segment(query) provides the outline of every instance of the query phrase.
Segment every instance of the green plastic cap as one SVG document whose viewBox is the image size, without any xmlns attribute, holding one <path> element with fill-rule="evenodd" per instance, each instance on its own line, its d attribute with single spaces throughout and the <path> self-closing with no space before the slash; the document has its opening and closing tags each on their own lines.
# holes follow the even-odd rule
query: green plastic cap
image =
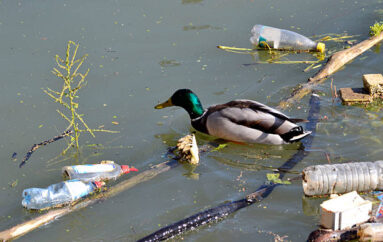
<svg viewBox="0 0 383 242">
<path fill-rule="evenodd" d="M 317 44 L 317 51 L 322 52 L 320 53 L 324 53 L 325 49 L 325 44 L 320 42 L 320 43 Z"/>
</svg>

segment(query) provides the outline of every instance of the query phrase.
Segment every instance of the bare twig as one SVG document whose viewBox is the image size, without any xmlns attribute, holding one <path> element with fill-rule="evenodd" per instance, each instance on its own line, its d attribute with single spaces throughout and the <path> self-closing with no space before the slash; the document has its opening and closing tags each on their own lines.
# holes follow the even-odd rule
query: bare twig
<svg viewBox="0 0 383 242">
<path fill-rule="evenodd" d="M 34 144 L 31 148 L 27 153 L 23 159 L 19 166 L 21 168 L 31 156 L 33 152 L 42 146 L 44 146 L 50 143 L 54 142 L 63 138 L 66 136 L 68 136 L 73 133 L 73 130 L 68 130 L 63 133 L 48 140 L 42 142 L 38 144 Z"/>
</svg>

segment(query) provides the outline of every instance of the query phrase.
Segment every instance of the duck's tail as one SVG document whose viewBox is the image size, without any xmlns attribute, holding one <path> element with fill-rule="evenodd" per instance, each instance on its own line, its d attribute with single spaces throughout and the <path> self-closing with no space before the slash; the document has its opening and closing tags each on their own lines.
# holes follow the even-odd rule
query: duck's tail
<svg viewBox="0 0 383 242">
<path fill-rule="evenodd" d="M 280 135 L 281 137 L 284 141 L 289 143 L 296 142 L 302 139 L 308 135 L 311 134 L 311 131 L 304 131 L 302 126 L 298 126 L 293 128 L 289 131 L 288 132 L 281 135 Z"/>
</svg>

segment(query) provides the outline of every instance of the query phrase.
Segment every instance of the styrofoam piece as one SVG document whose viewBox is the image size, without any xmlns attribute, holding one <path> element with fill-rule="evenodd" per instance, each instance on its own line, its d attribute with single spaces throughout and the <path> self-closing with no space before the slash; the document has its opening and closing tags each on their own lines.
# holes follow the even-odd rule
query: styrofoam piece
<svg viewBox="0 0 383 242">
<path fill-rule="evenodd" d="M 372 95 L 381 95 L 383 92 L 383 78 L 382 74 L 366 74 L 364 75 L 363 76 L 363 80 L 364 88 Z"/>
<path fill-rule="evenodd" d="M 349 228 L 354 225 L 367 221 L 370 217 L 372 209 L 372 204 L 371 202 L 360 197 L 357 193 L 354 191 L 338 197 L 325 201 L 320 205 L 321 209 L 321 225 L 325 228 L 336 230 L 340 230 L 344 229 Z"/>
</svg>

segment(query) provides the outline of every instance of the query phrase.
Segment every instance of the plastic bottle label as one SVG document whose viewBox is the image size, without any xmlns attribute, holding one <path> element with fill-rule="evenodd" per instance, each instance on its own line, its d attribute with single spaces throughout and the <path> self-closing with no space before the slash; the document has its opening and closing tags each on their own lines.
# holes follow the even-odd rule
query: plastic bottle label
<svg viewBox="0 0 383 242">
<path fill-rule="evenodd" d="M 78 180 L 68 180 L 70 181 L 66 181 L 66 185 L 69 191 L 73 201 L 85 196 L 89 193 L 88 184 L 82 182 Z"/>
<path fill-rule="evenodd" d="M 258 42 L 260 44 L 258 44 L 260 47 L 264 48 L 268 45 L 266 45 L 267 43 L 266 39 L 261 36 L 260 35 Z"/>
<path fill-rule="evenodd" d="M 382 205 L 383 202 L 381 202 L 376 213 L 376 218 L 379 218 L 383 216 L 383 205 L 382 207 L 383 203 Z"/>
<path fill-rule="evenodd" d="M 85 165 L 73 166 L 74 171 L 79 174 L 88 173 L 93 173 L 106 172 L 110 172 L 114 170 L 115 168 L 115 164 L 88 164 L 90 165 Z"/>
</svg>

